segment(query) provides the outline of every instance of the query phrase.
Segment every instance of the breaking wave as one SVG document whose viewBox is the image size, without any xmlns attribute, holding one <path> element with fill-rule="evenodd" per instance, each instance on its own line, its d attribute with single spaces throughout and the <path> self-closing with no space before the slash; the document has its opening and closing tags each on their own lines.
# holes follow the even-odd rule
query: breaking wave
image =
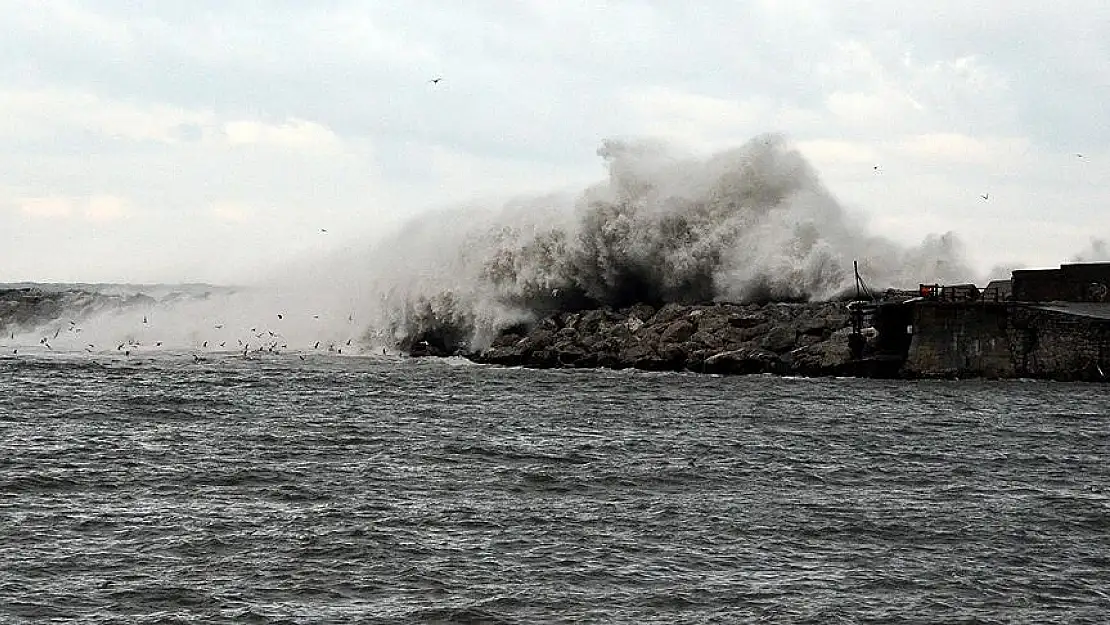
<svg viewBox="0 0 1110 625">
<path fill-rule="evenodd" d="M 380 294 L 377 325 L 400 344 L 432 336 L 443 345 L 481 347 L 502 327 L 531 321 L 547 313 L 592 307 L 717 301 L 820 300 L 836 297 L 854 285 L 853 260 L 874 287 L 914 287 L 920 282 L 966 281 L 971 274 L 955 234 L 928 235 L 918 246 L 906 247 L 866 232 L 865 225 L 847 214 L 800 153 L 779 135 L 764 135 L 736 148 L 704 158 L 683 158 L 656 142 L 608 140 L 597 151 L 608 167 L 608 179 L 578 194 L 519 199 L 495 208 L 468 206 L 426 215 L 414 221 L 374 252 L 371 290 Z"/>
<path fill-rule="evenodd" d="M 823 300 L 840 296 L 854 287 L 853 260 L 872 288 L 914 288 L 918 283 L 966 281 L 970 275 L 959 239 L 951 233 L 929 236 L 911 248 L 871 234 L 836 201 L 801 154 L 779 135 L 765 135 L 734 149 L 701 158 L 679 157 L 664 144 L 642 140 L 606 140 L 597 152 L 608 168 L 608 178 L 584 191 L 517 199 L 497 206 L 468 205 L 424 214 L 366 251 L 341 253 L 311 263 L 291 262 L 277 278 L 251 288 L 146 297 L 105 293 L 87 303 L 83 292 L 11 304 L 5 346 L 85 351 L 169 348 L 202 351 L 290 350 L 380 354 L 383 348 L 409 349 L 420 340 L 434 341 L 441 351 L 485 347 L 503 328 L 533 322 L 550 313 L 596 307 L 719 301 L 746 302 Z"/>
</svg>

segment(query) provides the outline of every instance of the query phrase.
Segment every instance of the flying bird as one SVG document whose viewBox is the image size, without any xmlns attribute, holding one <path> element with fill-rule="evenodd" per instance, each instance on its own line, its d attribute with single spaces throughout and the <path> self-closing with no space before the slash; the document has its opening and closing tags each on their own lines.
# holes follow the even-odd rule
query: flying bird
<svg viewBox="0 0 1110 625">
<path fill-rule="evenodd" d="M 989 198 L 989 193 L 986 193 L 979 196 L 984 200 L 988 200 Z"/>
<path fill-rule="evenodd" d="M 442 79 L 442 77 L 436 77 L 436 78 L 429 80 L 429 83 L 438 85 L 438 84 Z"/>
<path fill-rule="evenodd" d="M 279 320 L 283 319 L 283 315 L 279 313 L 278 315 L 277 313 L 277 317 Z"/>
</svg>

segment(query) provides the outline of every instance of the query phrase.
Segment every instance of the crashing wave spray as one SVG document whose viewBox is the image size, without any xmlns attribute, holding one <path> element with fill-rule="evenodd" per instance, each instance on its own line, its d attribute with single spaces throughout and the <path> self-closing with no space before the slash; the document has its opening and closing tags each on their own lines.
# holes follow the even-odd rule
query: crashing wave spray
<svg viewBox="0 0 1110 625">
<path fill-rule="evenodd" d="M 920 282 L 967 280 L 969 273 L 959 241 L 951 234 L 929 236 L 917 247 L 905 248 L 880 237 L 867 235 L 827 191 L 805 159 L 780 136 L 768 135 L 705 159 L 675 158 L 664 145 L 645 141 L 606 141 L 598 152 L 609 168 L 609 179 L 574 198 L 551 196 L 517 201 L 491 211 L 472 207 L 430 215 L 413 223 L 374 256 L 373 286 L 382 296 L 376 308 L 377 325 L 401 345 L 429 337 L 448 347 L 481 347 L 506 325 L 532 321 L 546 313 L 590 307 L 717 301 L 818 300 L 837 296 L 853 284 L 852 261 L 858 259 L 862 271 L 875 286 L 915 286 Z"/>
<path fill-rule="evenodd" d="M 820 300 L 838 296 L 854 284 L 853 259 L 873 287 L 914 287 L 920 282 L 961 282 L 969 276 L 959 241 L 952 234 L 932 235 L 911 249 L 865 233 L 828 192 L 804 158 L 780 136 L 759 136 L 744 146 L 701 159 L 676 157 L 665 145 L 648 141 L 605 141 L 598 152 L 608 166 L 608 179 L 579 193 L 519 199 L 494 208 L 470 206 L 423 215 L 363 254 L 340 254 L 316 262 L 292 263 L 275 279 L 248 289 L 208 293 L 200 297 L 158 299 L 84 315 L 65 344 L 67 324 L 57 319 L 12 340 L 33 346 L 58 333 L 58 347 L 119 351 L 133 345 L 190 350 L 236 350 L 249 343 L 252 349 L 272 345 L 283 350 L 379 353 L 382 347 L 408 349 L 421 340 L 434 341 L 442 351 L 483 347 L 507 326 L 531 323 L 549 313 L 593 307 L 719 301 Z"/>
</svg>

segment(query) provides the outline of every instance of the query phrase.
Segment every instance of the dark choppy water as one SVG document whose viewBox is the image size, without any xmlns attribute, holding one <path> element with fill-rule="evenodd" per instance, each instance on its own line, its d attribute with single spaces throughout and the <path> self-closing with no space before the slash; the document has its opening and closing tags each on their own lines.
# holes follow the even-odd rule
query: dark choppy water
<svg viewBox="0 0 1110 625">
<path fill-rule="evenodd" d="M 1110 616 L 1110 412 L 1107 386 L 1038 383 L 926 383 L 503 370 L 436 362 L 286 358 L 247 362 L 232 357 L 194 364 L 186 354 L 140 361 L 0 359 L 0 622 L 488 623 L 581 622 L 678 623 L 1105 623 Z"/>
</svg>

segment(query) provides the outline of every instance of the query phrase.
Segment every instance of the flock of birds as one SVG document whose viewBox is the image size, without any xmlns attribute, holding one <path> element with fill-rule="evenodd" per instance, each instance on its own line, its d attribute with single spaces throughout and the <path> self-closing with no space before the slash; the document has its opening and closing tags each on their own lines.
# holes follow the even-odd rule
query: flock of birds
<svg viewBox="0 0 1110 625">
<path fill-rule="evenodd" d="M 280 354 L 289 350 L 289 343 L 280 330 L 280 325 L 273 328 L 256 326 L 241 330 L 245 334 L 232 338 L 219 337 L 201 341 L 199 345 L 194 345 L 192 357 L 195 364 L 204 360 L 200 353 L 222 352 L 239 354 L 246 359 L 251 359 L 252 355 L 269 354 Z M 165 344 L 164 340 L 154 340 L 143 342 L 135 338 L 138 334 L 148 334 L 152 324 L 149 315 L 144 315 L 139 330 L 129 333 L 129 338 L 114 345 L 98 345 L 94 343 L 81 343 L 80 347 L 85 353 L 112 352 L 127 357 L 141 349 L 159 349 Z M 60 326 L 38 339 L 37 344 L 49 351 L 56 351 L 52 343 L 61 337 L 71 344 L 63 351 L 75 351 L 71 343 L 85 330 L 74 320 L 68 320 L 68 326 Z M 361 348 L 352 337 L 342 341 L 315 340 L 311 346 L 299 350 L 298 356 L 301 361 L 306 359 L 305 352 L 319 352 L 343 355 L 345 348 L 349 354 Z M 225 330 L 225 323 L 215 323 L 212 328 L 218 332 Z M 277 313 L 276 318 L 279 324 L 287 317 L 284 313 Z M 17 338 L 17 332 L 11 330 L 10 339 L 14 342 Z M 19 355 L 19 346 L 12 349 L 12 355 Z M 348 323 L 354 323 L 354 315 L 348 315 Z M 386 356 L 388 352 L 383 346 L 381 354 Z M 315 320 L 319 320 L 319 314 L 311 316 Z"/>
</svg>

